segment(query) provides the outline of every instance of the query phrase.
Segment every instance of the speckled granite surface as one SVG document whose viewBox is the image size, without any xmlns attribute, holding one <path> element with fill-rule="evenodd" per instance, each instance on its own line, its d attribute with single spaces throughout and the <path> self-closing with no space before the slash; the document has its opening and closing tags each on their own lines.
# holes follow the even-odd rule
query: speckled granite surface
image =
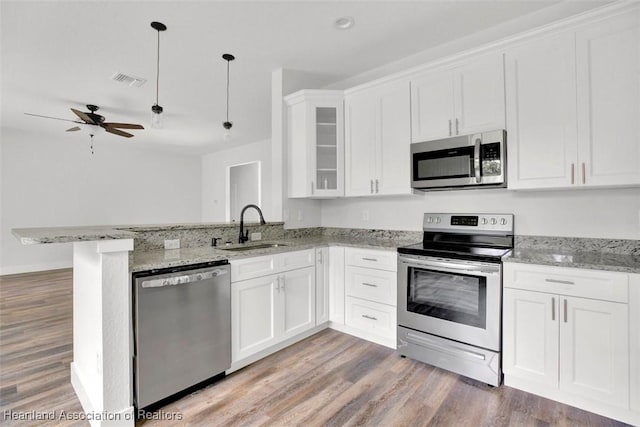
<svg viewBox="0 0 640 427">
<path fill-rule="evenodd" d="M 503 258 L 503 262 L 515 262 L 601 270 L 616 271 L 631 273 L 640 273 L 640 240 L 622 239 L 603 239 L 569 238 L 542 236 L 516 236 L 514 250 Z"/>
<path fill-rule="evenodd" d="M 65 243 L 79 241 L 89 241 L 119 239 L 130 239 L 135 237 L 136 233 L 129 230 L 115 228 L 112 226 L 81 226 L 77 227 L 58 227 L 36 228 L 20 228 L 12 229 L 12 234 L 24 245 L 38 244 Z"/>
<path fill-rule="evenodd" d="M 132 251 L 130 258 L 130 268 L 132 272 L 168 267 L 186 265 L 223 259 L 238 259 L 307 249 L 324 246 L 337 245 L 348 247 L 353 247 L 395 251 L 397 247 L 411 244 L 422 238 L 406 240 L 406 235 L 400 233 L 383 238 L 376 236 L 367 237 L 366 230 L 356 230 L 344 229 L 342 234 L 335 233 L 329 236 L 323 235 L 313 235 L 305 237 L 287 238 L 268 242 L 275 242 L 287 245 L 274 248 L 258 249 L 243 251 L 232 251 L 224 250 L 226 246 L 218 247 L 207 246 L 192 248 L 185 248 L 172 250 Z M 265 241 L 246 243 L 247 247 L 264 243 Z M 236 244 L 226 247 L 231 248 L 241 246 Z"/>
</svg>

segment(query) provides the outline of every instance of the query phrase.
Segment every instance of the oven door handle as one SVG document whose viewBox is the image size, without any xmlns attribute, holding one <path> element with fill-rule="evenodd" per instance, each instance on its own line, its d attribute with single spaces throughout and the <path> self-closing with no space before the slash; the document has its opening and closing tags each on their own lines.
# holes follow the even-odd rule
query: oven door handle
<svg viewBox="0 0 640 427">
<path fill-rule="evenodd" d="M 401 259 L 400 262 L 409 266 L 420 266 L 459 271 L 472 272 L 477 272 L 485 274 L 498 274 L 500 270 L 498 266 L 476 265 L 459 264 L 439 261 L 427 261 L 412 259 Z"/>
<path fill-rule="evenodd" d="M 484 354 L 471 351 L 452 345 L 445 345 L 441 343 L 434 342 L 423 337 L 411 333 L 407 333 L 406 340 L 416 345 L 432 349 L 444 353 L 459 357 L 462 355 L 477 360 L 485 360 L 486 358 Z M 406 341 L 400 339 L 401 343 L 398 347 L 401 348 L 406 346 Z"/>
</svg>

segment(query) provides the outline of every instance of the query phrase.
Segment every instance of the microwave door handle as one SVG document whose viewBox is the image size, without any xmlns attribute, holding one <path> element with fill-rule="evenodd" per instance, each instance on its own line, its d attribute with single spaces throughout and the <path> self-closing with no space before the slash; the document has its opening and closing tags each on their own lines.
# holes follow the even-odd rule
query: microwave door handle
<svg viewBox="0 0 640 427">
<path fill-rule="evenodd" d="M 480 156 L 481 142 L 482 142 L 480 137 L 476 137 L 475 140 L 474 161 L 475 177 L 476 183 L 481 183 Z"/>
</svg>

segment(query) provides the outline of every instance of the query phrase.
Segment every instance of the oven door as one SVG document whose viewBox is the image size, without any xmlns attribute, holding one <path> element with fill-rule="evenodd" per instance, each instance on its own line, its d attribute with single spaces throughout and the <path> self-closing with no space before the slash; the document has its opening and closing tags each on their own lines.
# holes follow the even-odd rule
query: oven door
<svg viewBox="0 0 640 427">
<path fill-rule="evenodd" d="M 400 255 L 398 259 L 398 325 L 426 333 L 496 351 L 500 351 L 501 293 L 501 264 L 430 257 Z"/>
</svg>

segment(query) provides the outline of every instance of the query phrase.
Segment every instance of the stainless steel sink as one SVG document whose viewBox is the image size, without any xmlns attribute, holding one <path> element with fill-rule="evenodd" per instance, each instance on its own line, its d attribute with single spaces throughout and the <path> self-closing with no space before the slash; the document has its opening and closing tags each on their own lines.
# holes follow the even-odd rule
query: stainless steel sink
<svg viewBox="0 0 640 427">
<path fill-rule="evenodd" d="M 227 251 L 245 251 L 259 249 L 275 248 L 280 247 L 288 246 L 288 244 L 278 243 L 263 243 L 261 244 L 250 245 L 231 247 L 219 247 L 219 249 Z"/>
</svg>

